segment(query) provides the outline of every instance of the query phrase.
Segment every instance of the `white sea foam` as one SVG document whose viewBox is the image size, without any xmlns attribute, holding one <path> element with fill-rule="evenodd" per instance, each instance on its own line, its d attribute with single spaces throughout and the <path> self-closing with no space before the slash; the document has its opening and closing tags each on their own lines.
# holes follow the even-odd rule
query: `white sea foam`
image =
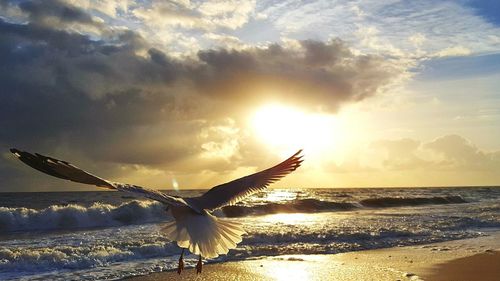
<svg viewBox="0 0 500 281">
<path fill-rule="evenodd" d="M 54 205 L 48 207 L 44 209 L 38 210 L 26 208 L 12 208 L 0 207 L 0 232 L 4 232 L 34 230 L 43 230 L 66 229 L 96 227 L 116 226 L 161 221 L 168 217 L 165 210 L 165 206 L 158 202 L 142 201 L 132 201 L 118 206 L 114 206 L 109 204 L 95 203 L 89 207 L 72 204 L 64 206 Z"/>
<path fill-rule="evenodd" d="M 20 271 L 31 272 L 46 271 L 56 269 L 80 269 L 101 266 L 114 262 L 127 261 L 146 258 L 151 258 L 176 254 L 179 250 L 176 246 L 169 242 L 162 243 L 157 241 L 157 243 L 147 244 L 131 247 L 123 247 L 121 248 L 109 245 L 75 246 L 64 246 L 33 248 L 16 248 L 10 249 L 0 248 L 0 271 Z"/>
</svg>

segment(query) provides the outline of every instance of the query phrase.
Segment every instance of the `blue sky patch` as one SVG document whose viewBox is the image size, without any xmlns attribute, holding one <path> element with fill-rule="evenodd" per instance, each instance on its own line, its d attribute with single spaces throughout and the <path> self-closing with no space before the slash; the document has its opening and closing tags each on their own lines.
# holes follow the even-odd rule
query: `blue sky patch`
<svg viewBox="0 0 500 281">
<path fill-rule="evenodd" d="M 467 1 L 465 4 L 468 6 L 473 8 L 478 15 L 484 18 L 489 22 L 498 26 L 500 26 L 500 1 L 496 0 L 482 0 L 478 1 L 477 0 L 473 1 Z"/>
<path fill-rule="evenodd" d="M 419 80 L 444 80 L 478 76 L 485 76 L 497 73 L 500 73 L 500 53 L 496 53 L 494 54 L 471 56 L 450 57 L 434 59 L 422 63 L 420 72 L 415 78 Z"/>
</svg>

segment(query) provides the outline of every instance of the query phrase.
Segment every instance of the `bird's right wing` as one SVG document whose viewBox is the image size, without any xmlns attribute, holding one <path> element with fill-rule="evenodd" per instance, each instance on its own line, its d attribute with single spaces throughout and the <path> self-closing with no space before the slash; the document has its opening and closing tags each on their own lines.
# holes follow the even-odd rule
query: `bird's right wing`
<svg viewBox="0 0 500 281">
<path fill-rule="evenodd" d="M 263 190 L 273 183 L 279 180 L 288 174 L 294 171 L 300 166 L 303 161 L 301 154 L 302 150 L 300 150 L 286 160 L 275 166 L 257 173 L 246 176 L 214 187 L 201 196 L 193 198 L 187 198 L 186 201 L 193 209 L 203 210 L 204 209 L 211 211 L 228 205 L 232 205 L 252 194 Z"/>
<path fill-rule="evenodd" d="M 102 187 L 130 193 L 161 202 L 165 204 L 176 206 L 185 206 L 187 205 L 184 199 L 167 195 L 159 191 L 134 185 L 114 182 L 103 179 L 87 172 L 65 161 L 42 155 L 37 153 L 33 154 L 13 148 L 10 150 L 18 159 L 35 169 L 52 176 L 70 181 Z"/>
</svg>

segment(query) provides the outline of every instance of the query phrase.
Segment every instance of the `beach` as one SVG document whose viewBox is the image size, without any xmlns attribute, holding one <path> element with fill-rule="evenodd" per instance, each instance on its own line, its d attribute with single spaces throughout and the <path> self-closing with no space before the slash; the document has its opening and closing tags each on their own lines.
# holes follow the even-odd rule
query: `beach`
<svg viewBox="0 0 500 281">
<path fill-rule="evenodd" d="M 127 278 L 128 281 L 190 280 L 334 280 L 421 280 L 442 281 L 499 280 L 500 272 L 500 232 L 494 232 L 482 237 L 422 245 L 360 251 L 328 255 L 286 255 L 249 260 L 204 265 L 202 274 L 198 274 L 192 269 L 186 269 L 180 276 L 174 271 L 152 274 L 145 276 Z"/>
</svg>

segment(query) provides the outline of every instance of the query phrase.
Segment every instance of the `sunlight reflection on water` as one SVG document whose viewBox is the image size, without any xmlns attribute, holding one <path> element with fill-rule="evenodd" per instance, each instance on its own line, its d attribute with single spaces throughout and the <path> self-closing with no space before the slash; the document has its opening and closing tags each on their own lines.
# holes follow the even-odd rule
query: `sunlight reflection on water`
<svg viewBox="0 0 500 281">
<path fill-rule="evenodd" d="M 313 217 L 309 214 L 297 213 L 281 213 L 279 214 L 268 215 L 262 218 L 263 223 L 264 222 L 274 223 L 287 224 L 301 224 L 310 221 L 311 217 Z"/>
<path fill-rule="evenodd" d="M 297 192 L 288 190 L 273 190 L 270 192 L 266 193 L 266 197 L 264 199 L 268 202 L 280 202 L 289 201 L 297 199 Z"/>
</svg>

